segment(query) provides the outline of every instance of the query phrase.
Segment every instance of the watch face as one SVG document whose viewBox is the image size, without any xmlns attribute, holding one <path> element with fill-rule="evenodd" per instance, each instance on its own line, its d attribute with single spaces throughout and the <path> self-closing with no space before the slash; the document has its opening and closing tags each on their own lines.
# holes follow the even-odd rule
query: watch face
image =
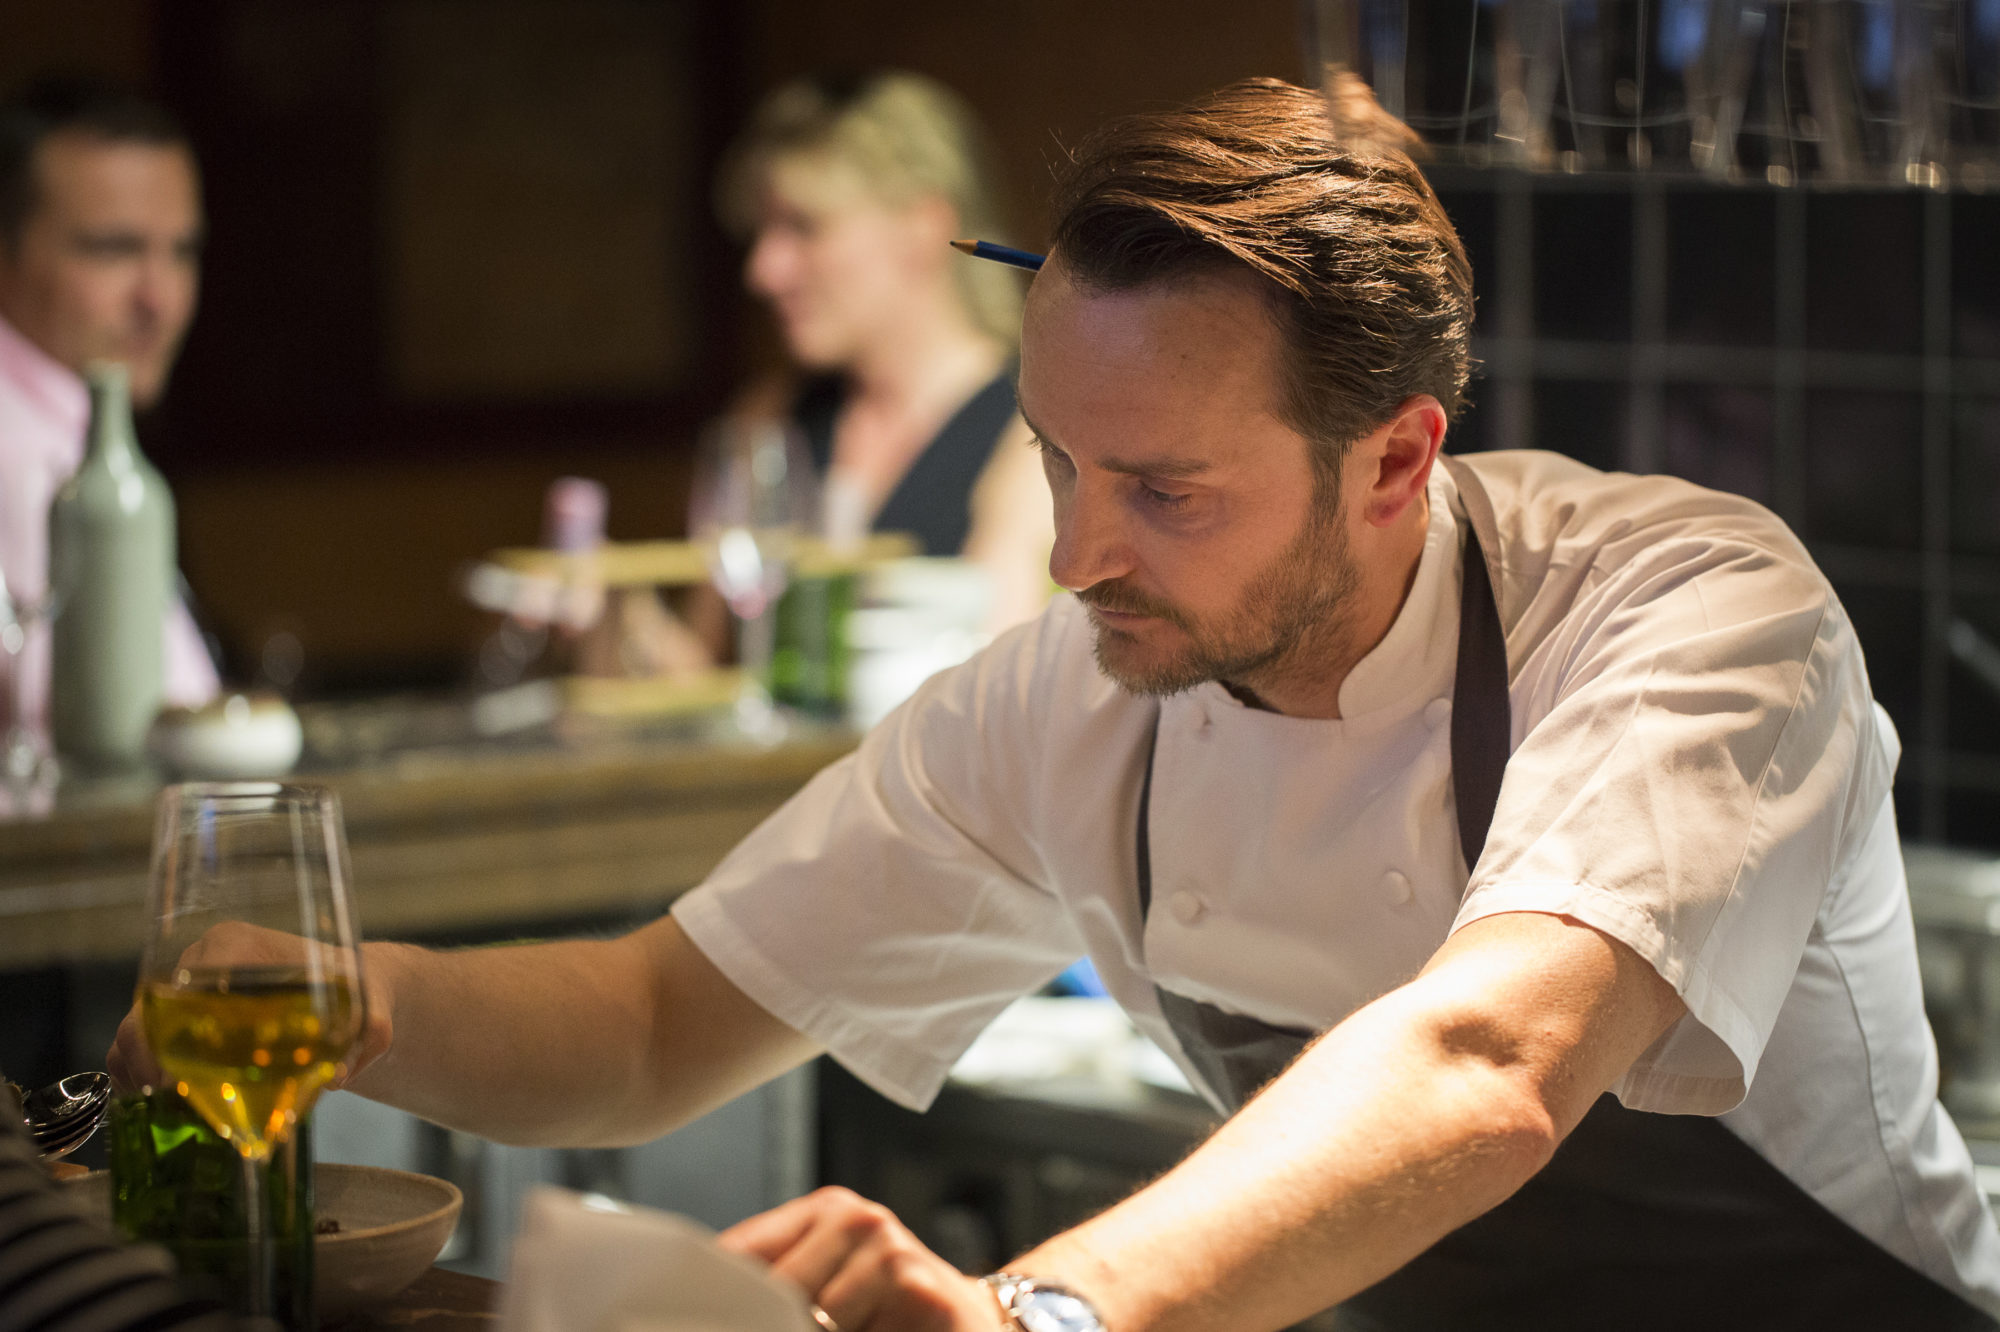
<svg viewBox="0 0 2000 1332">
<path fill-rule="evenodd" d="M 1091 1306 L 1081 1299 L 1065 1291 L 1043 1288 L 1017 1295 L 1011 1309 L 1020 1326 L 1028 1332 L 1101 1332 L 1101 1325 Z"/>
</svg>

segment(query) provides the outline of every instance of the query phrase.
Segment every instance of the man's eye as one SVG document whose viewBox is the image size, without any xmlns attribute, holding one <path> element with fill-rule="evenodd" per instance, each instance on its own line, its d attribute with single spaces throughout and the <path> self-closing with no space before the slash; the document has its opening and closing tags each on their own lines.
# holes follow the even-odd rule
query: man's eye
<svg viewBox="0 0 2000 1332">
<path fill-rule="evenodd" d="M 1038 436 L 1033 436 L 1031 442 L 1041 455 L 1046 465 L 1062 468 L 1071 467 L 1071 462 L 1065 453 Z"/>
<path fill-rule="evenodd" d="M 1142 486 L 1143 494 L 1148 501 L 1158 507 L 1167 508 L 1176 508 L 1186 503 L 1192 497 L 1185 493 L 1173 493 L 1161 491 L 1149 486 Z"/>
<path fill-rule="evenodd" d="M 78 246 L 84 254 L 92 258 L 101 259 L 130 258 L 143 254 L 144 243 L 134 237 L 115 236 L 87 236 L 79 239 Z"/>
</svg>

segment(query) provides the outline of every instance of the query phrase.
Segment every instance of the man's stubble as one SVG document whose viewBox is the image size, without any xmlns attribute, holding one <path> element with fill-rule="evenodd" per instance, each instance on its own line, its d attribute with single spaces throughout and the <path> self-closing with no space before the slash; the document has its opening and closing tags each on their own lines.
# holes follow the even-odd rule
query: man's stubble
<svg viewBox="0 0 2000 1332">
<path fill-rule="evenodd" d="M 1338 487 L 1320 479 L 1304 527 L 1284 551 L 1249 580 L 1235 612 L 1224 623 L 1200 622 L 1178 605 L 1133 591 L 1119 583 L 1099 584 L 1076 594 L 1088 605 L 1155 616 L 1179 628 L 1189 639 L 1187 647 L 1167 660 L 1145 667 L 1120 660 L 1119 647 L 1132 636 L 1094 619 L 1095 655 L 1100 671 L 1130 693 L 1165 697 L 1213 680 L 1256 690 L 1259 682 L 1276 674 L 1320 669 L 1311 658 L 1337 653 L 1345 637 L 1353 595 L 1360 581 L 1338 520 Z"/>
</svg>

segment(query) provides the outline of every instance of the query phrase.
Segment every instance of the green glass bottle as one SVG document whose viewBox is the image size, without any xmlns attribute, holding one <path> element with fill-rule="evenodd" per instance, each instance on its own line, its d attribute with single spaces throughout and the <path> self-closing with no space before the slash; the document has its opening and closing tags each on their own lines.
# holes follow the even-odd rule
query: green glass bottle
<svg viewBox="0 0 2000 1332">
<path fill-rule="evenodd" d="M 833 721 L 842 716 L 846 705 L 849 651 L 846 625 L 854 606 L 857 578 L 853 572 L 810 573 L 793 579 L 777 604 L 774 648 L 767 685 L 773 700 Z"/>
<path fill-rule="evenodd" d="M 56 750 L 92 767 L 121 767 L 139 760 L 164 690 L 164 618 L 171 603 L 175 550 L 175 510 L 167 485 L 139 451 L 131 414 L 125 366 L 98 362 L 88 372 L 91 412 L 85 457 L 77 472 L 57 491 L 49 515 L 50 585 L 61 603 L 53 625 L 51 729 Z"/>
<path fill-rule="evenodd" d="M 121 1098 L 113 1104 L 107 1126 L 114 1224 L 130 1240 L 162 1245 L 171 1253 L 190 1292 L 243 1312 L 247 1307 L 250 1273 L 242 1172 L 236 1148 L 221 1138 L 173 1089 L 158 1089 Z M 300 1121 L 288 1143 L 275 1150 L 265 1169 L 272 1284 L 270 1309 L 287 1329 L 312 1329 L 315 1325 L 313 1250 L 315 1227 L 310 1119 Z"/>
</svg>

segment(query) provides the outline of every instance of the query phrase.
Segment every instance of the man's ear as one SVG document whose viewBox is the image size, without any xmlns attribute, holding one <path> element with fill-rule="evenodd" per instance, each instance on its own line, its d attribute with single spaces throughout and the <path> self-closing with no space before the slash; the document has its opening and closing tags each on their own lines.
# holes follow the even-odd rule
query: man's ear
<svg viewBox="0 0 2000 1332">
<path fill-rule="evenodd" d="M 1400 404 L 1391 418 L 1354 445 L 1365 470 L 1359 479 L 1367 488 L 1362 497 L 1362 517 L 1371 526 L 1385 527 L 1393 523 L 1424 490 L 1442 444 L 1447 424 L 1442 405 L 1431 395 L 1414 395 Z"/>
</svg>

